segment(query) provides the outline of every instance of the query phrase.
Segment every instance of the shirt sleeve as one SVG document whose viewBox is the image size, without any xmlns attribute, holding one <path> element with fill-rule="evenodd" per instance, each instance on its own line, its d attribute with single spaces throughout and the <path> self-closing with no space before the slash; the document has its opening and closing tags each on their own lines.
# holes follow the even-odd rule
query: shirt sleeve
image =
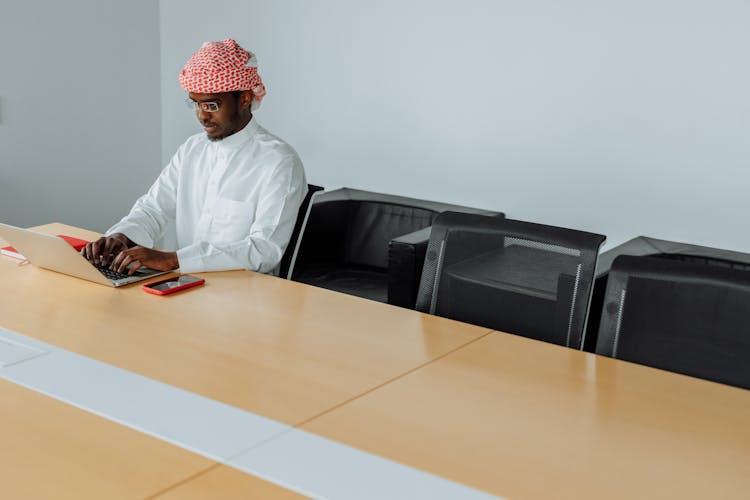
<svg viewBox="0 0 750 500">
<path fill-rule="evenodd" d="M 132 241 L 141 246 L 152 248 L 157 240 L 163 235 L 169 224 L 174 222 L 176 215 L 176 204 L 179 170 L 181 164 L 182 148 L 174 156 L 151 187 L 148 192 L 137 200 L 128 215 L 106 231 L 106 235 L 117 233 L 123 233 Z"/>
<path fill-rule="evenodd" d="M 296 220 L 298 212 L 307 190 L 307 185 L 302 164 L 297 155 L 286 155 L 262 182 L 262 187 L 255 212 L 255 218 L 246 237 L 238 241 L 222 242 L 197 241 L 177 251 L 180 269 L 184 273 L 244 269 L 266 273 L 276 273 L 283 254 L 289 242 Z"/>
</svg>

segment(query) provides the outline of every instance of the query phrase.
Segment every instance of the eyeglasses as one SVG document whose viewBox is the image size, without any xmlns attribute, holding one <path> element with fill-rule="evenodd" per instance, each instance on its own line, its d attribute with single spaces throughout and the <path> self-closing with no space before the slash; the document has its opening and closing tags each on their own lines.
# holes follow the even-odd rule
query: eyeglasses
<svg viewBox="0 0 750 500">
<path fill-rule="evenodd" d="M 190 98 L 186 98 L 185 103 L 188 108 L 192 109 L 197 112 L 199 110 L 212 113 L 218 111 L 220 107 L 219 103 L 211 101 L 205 102 L 197 102 Z"/>
</svg>

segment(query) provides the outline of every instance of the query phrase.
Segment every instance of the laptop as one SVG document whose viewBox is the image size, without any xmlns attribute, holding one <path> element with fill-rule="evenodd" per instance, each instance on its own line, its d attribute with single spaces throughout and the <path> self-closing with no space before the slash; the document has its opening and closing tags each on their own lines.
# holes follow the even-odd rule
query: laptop
<svg viewBox="0 0 750 500">
<path fill-rule="evenodd" d="M 59 237 L 0 223 L 0 236 L 13 246 L 29 260 L 33 265 L 104 285 L 118 287 L 167 273 L 172 271 L 159 271 L 148 268 L 140 268 L 131 276 L 113 271 L 103 266 L 96 266 L 90 262 L 67 242 Z"/>
</svg>

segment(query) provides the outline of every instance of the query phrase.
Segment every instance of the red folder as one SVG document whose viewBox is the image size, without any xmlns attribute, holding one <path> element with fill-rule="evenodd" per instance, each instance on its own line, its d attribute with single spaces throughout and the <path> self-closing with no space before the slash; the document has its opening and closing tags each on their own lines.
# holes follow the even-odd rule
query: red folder
<svg viewBox="0 0 750 500">
<path fill-rule="evenodd" d="M 1 248 L 0 249 L 0 254 L 13 258 L 21 260 L 24 260 L 25 258 L 22 254 L 18 253 L 14 247 L 10 246 L 6 246 Z"/>
<path fill-rule="evenodd" d="M 76 251 L 79 251 L 89 243 L 89 241 L 65 235 L 56 235 L 69 243 Z"/>
</svg>

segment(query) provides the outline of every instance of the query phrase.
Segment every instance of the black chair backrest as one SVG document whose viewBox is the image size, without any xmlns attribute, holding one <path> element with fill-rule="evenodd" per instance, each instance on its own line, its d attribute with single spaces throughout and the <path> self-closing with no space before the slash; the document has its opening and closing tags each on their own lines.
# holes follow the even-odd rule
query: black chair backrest
<svg viewBox="0 0 750 500">
<path fill-rule="evenodd" d="M 433 224 L 417 301 L 417 310 L 578 349 L 581 345 L 589 305 L 598 250 L 605 237 L 598 234 L 495 217 L 446 211 L 437 217 Z"/>
<path fill-rule="evenodd" d="M 310 215 L 301 244 L 299 255 L 294 267 L 300 272 L 318 267 L 319 263 L 334 263 L 366 266 L 386 272 L 388 265 L 388 254 L 389 242 L 396 237 L 428 227 L 439 213 L 446 210 L 455 210 L 489 214 L 496 213 L 483 210 L 437 202 L 348 188 L 342 188 L 321 193 L 315 200 L 311 207 Z"/>
<path fill-rule="evenodd" d="M 750 271 L 654 257 L 619 256 L 614 261 L 608 278 L 596 352 L 608 356 L 692 376 L 750 389 Z"/>
<path fill-rule="evenodd" d="M 323 191 L 323 187 L 311 184 L 308 184 L 308 190 L 299 209 L 297 217 L 291 237 L 280 263 L 279 276 L 283 278 L 290 279 L 293 266 L 299 248 L 301 236 L 304 230 L 310 211 L 311 204 L 314 197 L 318 192 Z"/>
</svg>

